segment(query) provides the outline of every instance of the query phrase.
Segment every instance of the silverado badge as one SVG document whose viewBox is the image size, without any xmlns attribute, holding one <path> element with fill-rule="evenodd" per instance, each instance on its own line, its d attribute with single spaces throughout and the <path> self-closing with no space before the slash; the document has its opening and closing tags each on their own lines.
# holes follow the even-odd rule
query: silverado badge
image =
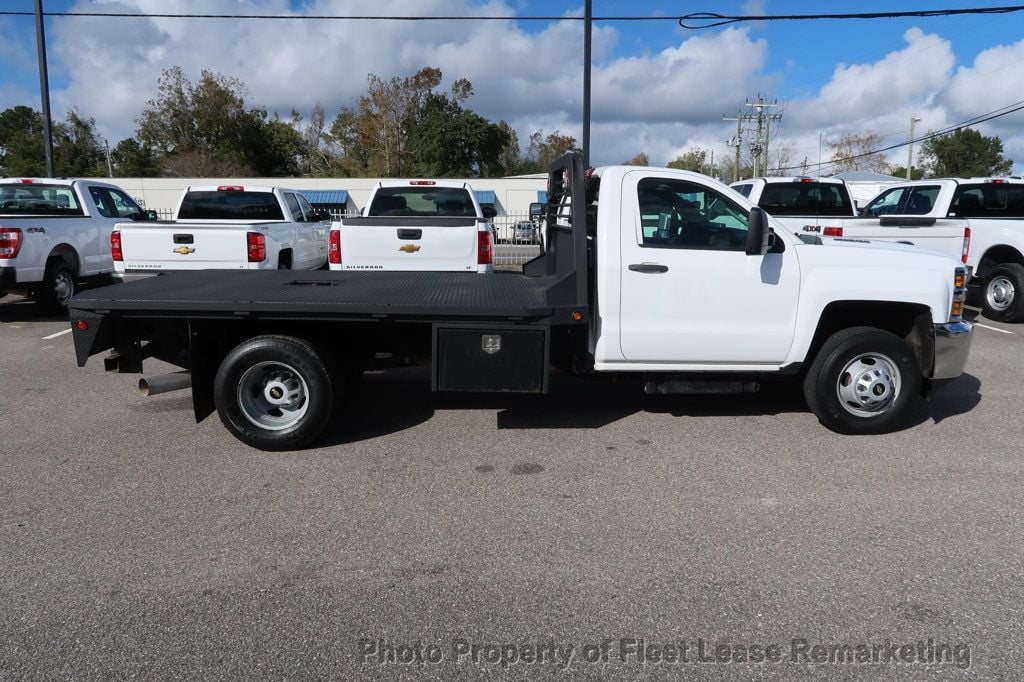
<svg viewBox="0 0 1024 682">
<path fill-rule="evenodd" d="M 482 351 L 491 355 L 495 354 L 501 350 L 501 335 L 495 335 L 483 334 L 481 343 Z"/>
<path fill-rule="evenodd" d="M 194 252 L 195 250 L 194 248 L 186 246 L 180 246 L 172 250 L 173 252 L 181 255 L 188 255 Z"/>
<path fill-rule="evenodd" d="M 404 245 L 400 246 L 399 250 L 406 253 L 411 253 L 419 251 L 421 247 L 416 244 L 409 243 Z"/>
</svg>

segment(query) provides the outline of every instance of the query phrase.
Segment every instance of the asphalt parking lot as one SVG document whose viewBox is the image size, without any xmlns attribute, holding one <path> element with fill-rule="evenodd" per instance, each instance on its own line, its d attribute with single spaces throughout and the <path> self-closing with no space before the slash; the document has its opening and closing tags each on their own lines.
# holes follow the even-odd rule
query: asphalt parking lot
<svg viewBox="0 0 1024 682">
<path fill-rule="evenodd" d="M 249 449 L 229 436 L 215 417 L 194 425 L 187 391 L 143 399 L 134 388 L 137 376 L 105 374 L 97 358 L 79 370 L 65 320 L 40 317 L 32 305 L 9 296 L 0 301 L 3 436 L 0 440 L 0 677 L 369 677 L 424 673 L 441 678 L 509 668 L 520 675 L 712 676 L 749 677 L 926 675 L 1016 677 L 1024 657 L 1024 544 L 1021 385 L 1024 327 L 980 321 L 967 373 L 922 407 L 907 430 L 877 437 L 841 437 L 819 426 L 796 392 L 785 388 L 743 397 L 647 397 L 627 386 L 556 378 L 549 398 L 444 397 L 431 395 L 427 373 L 415 369 L 367 376 L 360 394 L 348 398 L 327 441 L 302 452 L 269 454 Z M 883 660 L 815 663 L 815 645 L 873 646 Z M 750 662 L 770 646 L 778 646 L 780 661 Z M 943 644 L 949 662 L 934 662 Z"/>
</svg>

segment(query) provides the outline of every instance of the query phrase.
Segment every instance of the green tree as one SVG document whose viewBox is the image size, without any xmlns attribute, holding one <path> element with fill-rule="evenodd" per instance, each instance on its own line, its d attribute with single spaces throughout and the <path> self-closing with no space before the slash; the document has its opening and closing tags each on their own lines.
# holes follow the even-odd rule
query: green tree
<svg viewBox="0 0 1024 682">
<path fill-rule="evenodd" d="M 95 128 L 95 121 L 91 118 L 82 117 L 76 110 L 68 111 L 66 120 L 55 125 L 53 130 L 54 146 L 54 170 L 58 175 L 71 177 L 94 176 L 107 176 L 107 170 L 105 149 L 99 140 Z"/>
<path fill-rule="evenodd" d="M 901 165 L 890 166 L 887 172 L 890 175 L 900 178 L 906 178 L 906 168 Z M 918 166 L 913 166 L 911 174 L 911 180 L 919 180 L 924 178 L 925 170 Z"/>
<path fill-rule="evenodd" d="M 159 176 L 160 172 L 157 155 L 154 149 L 141 143 L 136 138 L 127 138 L 121 140 L 111 151 L 112 162 L 114 169 L 114 175 L 118 177 L 154 177 Z"/>
<path fill-rule="evenodd" d="M 509 134 L 498 125 L 461 106 L 459 100 L 468 95 L 465 81 L 462 92 L 450 96 L 445 94 L 432 94 L 428 96 L 408 144 L 412 157 L 412 174 L 433 177 L 484 177 L 500 175 L 503 169 L 500 159 L 502 151 L 509 143 Z"/>
<path fill-rule="evenodd" d="M 244 85 L 240 80 L 204 70 L 198 82 L 193 84 L 180 67 L 175 66 L 164 71 L 159 80 L 156 97 L 149 101 L 138 122 L 137 136 L 141 146 L 154 148 L 162 157 L 161 164 L 163 171 L 176 175 L 197 176 L 201 174 L 278 176 L 292 174 L 297 169 L 296 148 L 298 133 L 290 126 L 276 119 L 268 120 L 266 109 L 246 106 Z"/>
<path fill-rule="evenodd" d="M 1003 144 L 998 136 L 989 137 L 972 128 L 961 128 L 948 135 L 930 138 L 923 143 L 921 153 L 921 163 L 930 177 L 974 177 L 1008 175 L 1012 169 L 1013 161 L 1003 157 Z"/>
<path fill-rule="evenodd" d="M 20 105 L 0 112 L 0 176 L 44 176 L 46 171 L 43 143 L 43 121 L 41 115 L 29 107 Z"/>
</svg>

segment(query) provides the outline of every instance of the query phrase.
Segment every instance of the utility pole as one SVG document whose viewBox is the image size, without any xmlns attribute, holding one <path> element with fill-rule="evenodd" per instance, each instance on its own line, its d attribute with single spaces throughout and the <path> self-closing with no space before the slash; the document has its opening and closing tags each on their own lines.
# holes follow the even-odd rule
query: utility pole
<svg viewBox="0 0 1024 682">
<path fill-rule="evenodd" d="M 104 143 L 106 155 L 106 159 L 108 168 L 108 177 L 113 178 L 113 173 L 111 155 L 108 140 L 104 139 Z"/>
<path fill-rule="evenodd" d="M 910 129 L 908 147 L 908 157 L 906 171 L 906 178 L 908 181 L 912 179 L 913 147 L 916 123 L 922 122 L 920 118 L 916 118 L 912 116 L 910 120 Z"/>
<path fill-rule="evenodd" d="M 754 176 L 767 175 L 768 167 L 768 160 L 767 155 L 771 121 L 782 121 L 782 112 L 771 113 L 771 108 L 783 106 L 776 100 L 769 102 L 759 93 L 754 100 L 747 99 L 746 106 L 753 110 L 752 115 L 756 117 L 756 141 L 750 146 L 754 155 Z"/>
<path fill-rule="evenodd" d="M 582 142 L 583 164 L 585 168 L 589 167 L 590 159 L 591 97 L 591 56 L 592 34 L 592 0 L 585 0 L 584 17 L 584 52 L 583 59 L 584 63 L 583 86 L 583 119 Z"/>
<path fill-rule="evenodd" d="M 733 182 L 739 181 L 741 147 L 742 139 L 742 132 L 743 116 L 740 112 L 736 117 L 728 117 L 722 114 L 722 120 L 731 121 L 735 120 L 737 123 L 737 129 L 735 137 L 727 141 L 727 146 L 735 147 L 735 154 Z"/>
<path fill-rule="evenodd" d="M 44 125 L 44 141 L 46 168 L 47 177 L 54 177 L 52 130 L 45 41 L 45 34 L 43 16 L 42 0 L 35 0 L 35 11 L 37 46 L 43 121 Z"/>
</svg>

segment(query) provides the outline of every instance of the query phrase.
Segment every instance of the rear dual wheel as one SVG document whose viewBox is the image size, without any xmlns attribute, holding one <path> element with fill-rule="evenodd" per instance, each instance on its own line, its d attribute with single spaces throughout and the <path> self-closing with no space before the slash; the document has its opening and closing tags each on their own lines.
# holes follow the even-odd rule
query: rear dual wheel
<svg viewBox="0 0 1024 682">
<path fill-rule="evenodd" d="M 331 415 L 334 394 L 330 374 L 318 351 L 305 340 L 285 336 L 267 335 L 253 338 L 238 345 L 222 361 L 214 380 L 214 398 L 218 413 L 225 427 L 238 439 L 261 450 L 275 451 L 296 449 L 306 446 L 323 432 Z"/>
<path fill-rule="evenodd" d="M 869 327 L 856 327 L 837 332 L 827 339 L 815 358 L 804 381 L 804 393 L 809 407 L 824 425 L 834 431 L 851 434 L 873 434 L 894 430 L 904 423 L 920 392 L 922 376 L 916 355 L 905 341 L 892 333 Z"/>
</svg>

